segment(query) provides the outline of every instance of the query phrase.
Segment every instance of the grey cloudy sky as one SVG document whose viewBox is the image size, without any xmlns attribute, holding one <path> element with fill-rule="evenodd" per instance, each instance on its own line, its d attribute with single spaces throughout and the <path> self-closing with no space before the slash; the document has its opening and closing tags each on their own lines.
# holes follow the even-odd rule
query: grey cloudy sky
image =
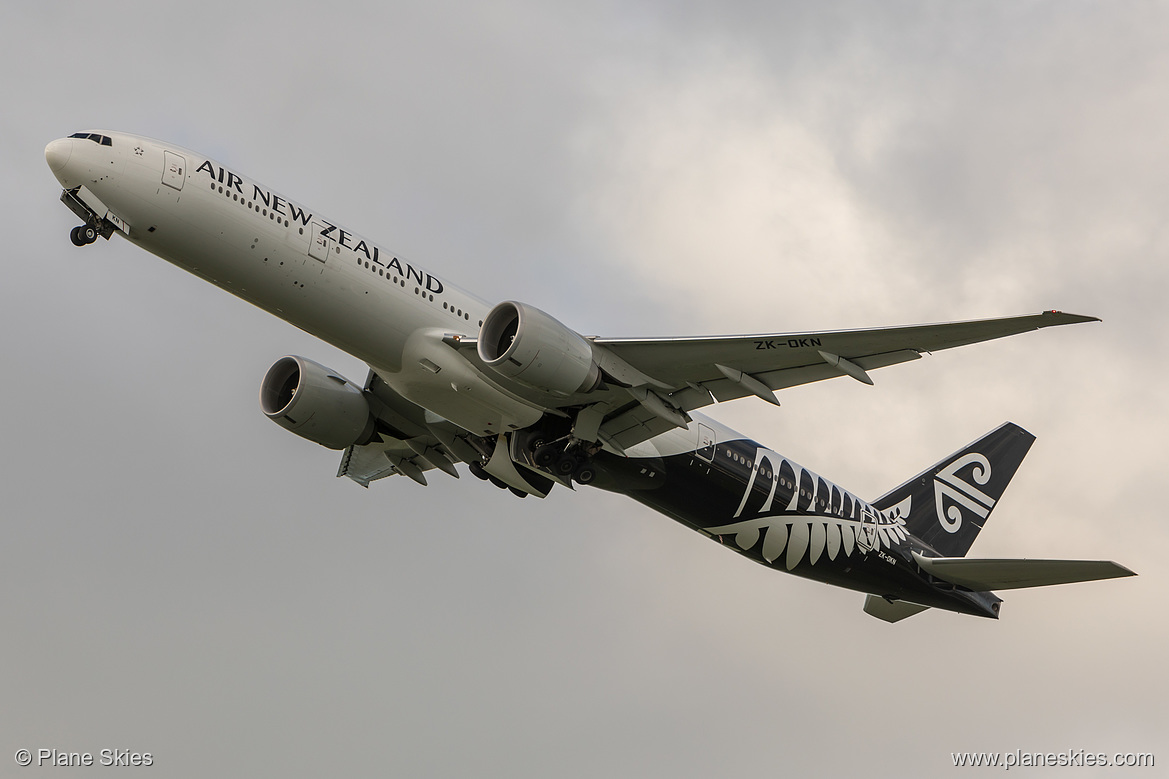
<svg viewBox="0 0 1169 779">
<path fill-rule="evenodd" d="M 0 547 L 0 775 L 26 775 L 10 761 L 18 748 L 149 750 L 160 776 L 549 776 L 942 775 L 954 750 L 1148 752 L 1169 763 L 1164 485 L 1169 156 L 1169 8 L 1136 2 L 410 4 L 213 2 L 180 5 L 112 1 L 8 4 L 0 15 L 0 200 L 8 227 L 0 310 L 3 415 Z M 714 409 L 713 415 L 870 498 L 1009 418 L 1039 439 L 972 555 L 1113 558 L 1140 572 L 1138 579 L 1008 593 L 999 623 L 933 611 L 892 626 L 863 615 L 861 596 L 756 567 L 632 502 L 590 489 L 522 501 L 473 479 L 385 480 L 367 491 L 335 477 L 336 455 L 287 434 L 260 414 L 255 391 L 269 363 L 293 352 L 361 378 L 355 360 L 118 239 L 78 250 L 41 151 L 48 140 L 92 127 L 154 135 L 206 153 L 491 299 L 527 300 L 587 334 L 630 335 L 785 331 L 1009 315 L 1056 307 L 1106 320 L 958 350 L 879 373 L 874 389 L 844 380 L 785 391 L 781 410 L 747 399 Z"/>
</svg>

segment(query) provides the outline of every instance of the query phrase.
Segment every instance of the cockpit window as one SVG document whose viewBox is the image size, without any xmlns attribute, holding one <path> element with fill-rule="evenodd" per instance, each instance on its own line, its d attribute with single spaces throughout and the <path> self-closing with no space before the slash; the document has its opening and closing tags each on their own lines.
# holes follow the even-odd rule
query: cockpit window
<svg viewBox="0 0 1169 779">
<path fill-rule="evenodd" d="M 104 146 L 112 146 L 112 139 L 108 136 L 101 135 L 94 133 L 89 133 L 79 132 L 71 135 L 70 138 L 87 139 Z"/>
</svg>

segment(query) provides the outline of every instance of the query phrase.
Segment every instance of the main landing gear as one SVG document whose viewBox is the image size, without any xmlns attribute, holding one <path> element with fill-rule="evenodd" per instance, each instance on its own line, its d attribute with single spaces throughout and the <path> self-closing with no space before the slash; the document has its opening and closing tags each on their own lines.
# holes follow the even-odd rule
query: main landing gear
<svg viewBox="0 0 1169 779">
<path fill-rule="evenodd" d="M 591 455 L 580 443 L 570 444 L 566 447 L 563 440 L 546 443 L 538 439 L 532 442 L 532 460 L 538 467 L 545 468 L 562 478 L 569 478 L 579 484 L 586 485 L 592 482 L 596 477 L 596 471 L 591 460 Z"/>
<path fill-rule="evenodd" d="M 98 230 L 91 225 L 87 224 L 73 228 L 70 234 L 70 239 L 75 246 L 84 246 L 95 242 L 99 234 Z"/>
</svg>

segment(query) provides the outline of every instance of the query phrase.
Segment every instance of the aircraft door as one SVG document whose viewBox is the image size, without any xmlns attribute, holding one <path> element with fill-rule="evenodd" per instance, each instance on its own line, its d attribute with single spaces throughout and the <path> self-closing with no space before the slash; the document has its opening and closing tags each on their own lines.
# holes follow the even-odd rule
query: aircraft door
<svg viewBox="0 0 1169 779">
<path fill-rule="evenodd" d="M 325 228 L 322 224 L 314 221 L 311 226 L 311 236 L 308 249 L 309 256 L 321 262 L 326 262 L 330 248 L 330 242 L 328 236 L 323 232 Z"/>
<path fill-rule="evenodd" d="M 707 462 L 711 462 L 715 452 L 716 440 L 714 432 L 710 427 L 702 424 L 697 424 L 698 438 L 696 450 L 696 455 L 701 459 Z"/>
<path fill-rule="evenodd" d="M 179 155 L 169 151 L 164 151 L 164 164 L 162 174 L 162 183 L 176 190 L 182 190 L 186 174 L 186 167 L 185 158 Z"/>
</svg>

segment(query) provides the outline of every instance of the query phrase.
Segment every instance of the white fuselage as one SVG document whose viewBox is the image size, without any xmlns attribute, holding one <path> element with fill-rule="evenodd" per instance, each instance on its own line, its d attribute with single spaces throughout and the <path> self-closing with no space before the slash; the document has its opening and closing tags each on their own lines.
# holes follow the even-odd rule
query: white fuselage
<svg viewBox="0 0 1169 779">
<path fill-rule="evenodd" d="M 473 333 L 489 304 L 339 227 L 332 221 L 195 152 L 137 136 L 111 134 L 116 142 L 108 148 L 83 139 L 63 139 L 53 144 L 71 144 L 63 170 L 53 170 L 66 189 L 83 184 L 128 224 L 128 240 L 377 366 L 395 370 L 407 334 L 422 326 L 440 327 L 456 333 Z M 329 233 L 324 260 L 308 256 L 314 230 Z M 170 184 L 164 183 L 164 166 L 169 162 L 183 167 Z"/>
<path fill-rule="evenodd" d="M 474 432 L 491 435 L 538 421 L 549 399 L 537 391 L 502 387 L 453 349 L 438 346 L 445 335 L 474 336 L 491 304 L 331 220 L 196 152 L 135 135 L 106 133 L 114 142 L 107 146 L 80 137 L 56 140 L 45 150 L 51 169 L 66 190 L 82 186 L 94 194 L 124 226 L 128 240 L 363 360 L 400 395 Z"/>
</svg>

